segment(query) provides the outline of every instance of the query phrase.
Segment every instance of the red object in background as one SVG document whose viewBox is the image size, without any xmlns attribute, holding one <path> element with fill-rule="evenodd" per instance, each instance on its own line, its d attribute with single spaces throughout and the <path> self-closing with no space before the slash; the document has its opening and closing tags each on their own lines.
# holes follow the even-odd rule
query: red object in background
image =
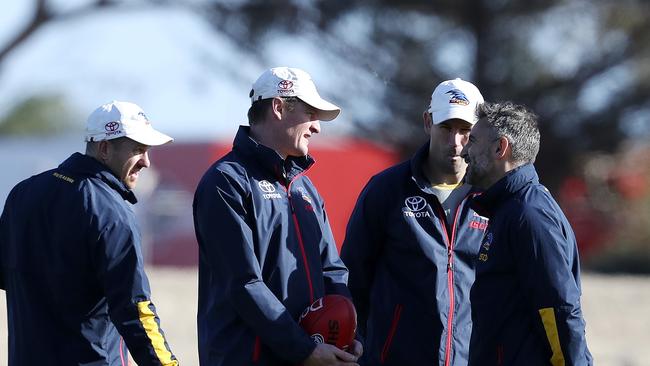
<svg viewBox="0 0 650 366">
<path fill-rule="evenodd" d="M 649 186 L 648 182 L 647 175 L 642 172 L 629 172 L 622 169 L 620 170 L 615 170 L 606 181 L 625 199 L 629 201 L 633 201 L 641 199 L 647 195 Z"/>
<path fill-rule="evenodd" d="M 376 145 L 364 141 L 348 139 L 329 146 L 322 146 L 318 145 L 310 150 L 316 161 L 313 167 L 307 172 L 307 176 L 312 180 L 324 200 L 327 214 L 339 251 L 344 240 L 347 223 L 359 194 L 371 177 L 388 167 L 398 162 L 398 155 L 394 152 L 380 148 Z"/>
<path fill-rule="evenodd" d="M 165 220 L 154 217 L 151 230 L 153 236 L 149 260 L 156 265 L 192 266 L 198 264 L 198 247 L 193 229 L 191 201 L 198 182 L 210 165 L 231 150 L 232 142 L 225 143 L 197 143 L 189 144 L 175 143 L 156 148 L 152 153 L 152 166 L 160 175 L 158 192 L 162 197 L 154 195 L 151 201 L 160 201 L 167 197 L 174 196 L 170 192 L 181 193 L 185 200 L 173 203 L 174 206 L 181 206 L 180 214 L 176 217 L 169 217 Z M 397 153 L 362 140 L 342 138 L 334 142 L 317 141 L 310 145 L 310 153 L 317 162 L 305 173 L 313 182 L 324 200 L 329 221 L 339 250 L 344 239 L 346 226 L 359 194 L 369 179 L 382 170 L 398 162 Z M 166 210 L 160 208 L 158 215 L 164 215 Z"/>
<path fill-rule="evenodd" d="M 583 178 L 571 176 L 573 177 L 567 177 L 560 188 L 559 193 L 560 203 L 565 214 L 570 223 L 575 234 L 581 257 L 583 260 L 588 258 L 602 249 L 609 240 L 612 229 L 612 221 L 593 208 L 589 202 L 588 195 L 589 193 L 587 185 Z"/>
<path fill-rule="evenodd" d="M 345 350 L 349 348 L 355 336 L 357 321 L 356 311 L 352 302 L 346 297 L 339 295 L 327 295 L 315 301 L 300 315 L 299 324 L 317 344 L 326 343 L 334 345 L 339 348 Z"/>
</svg>

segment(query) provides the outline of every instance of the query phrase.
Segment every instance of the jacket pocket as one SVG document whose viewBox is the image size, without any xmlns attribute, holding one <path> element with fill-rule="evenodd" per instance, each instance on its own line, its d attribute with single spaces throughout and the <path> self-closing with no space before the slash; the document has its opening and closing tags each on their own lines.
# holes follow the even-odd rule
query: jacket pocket
<svg viewBox="0 0 650 366">
<path fill-rule="evenodd" d="M 261 346 L 261 340 L 259 336 L 256 336 L 255 339 L 253 347 L 252 358 L 252 362 L 257 363 L 258 362 L 260 358 Z"/>
<path fill-rule="evenodd" d="M 403 306 L 399 303 L 395 308 L 393 317 L 390 328 L 381 353 L 380 359 L 380 363 L 383 364 L 388 356 L 389 350 L 393 340 L 394 335 L 395 335 L 400 318 Z"/>
</svg>

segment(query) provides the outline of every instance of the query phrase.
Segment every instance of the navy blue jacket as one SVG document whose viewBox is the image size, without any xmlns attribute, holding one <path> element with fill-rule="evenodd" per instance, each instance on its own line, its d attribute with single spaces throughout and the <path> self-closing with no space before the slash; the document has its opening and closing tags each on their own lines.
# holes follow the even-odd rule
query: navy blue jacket
<svg viewBox="0 0 650 366">
<path fill-rule="evenodd" d="M 249 136 L 250 128 L 242 125 L 235 138 L 233 150 L 210 167 L 198 185 L 193 203 L 195 228 L 199 246 L 199 281 L 198 328 L 199 356 L 201 365 L 275 365 L 298 364 L 308 357 L 316 346 L 297 323 L 300 313 L 315 300 L 329 293 L 347 294 L 347 271 L 338 254 L 321 197 L 304 173 L 314 163 L 310 157 L 290 157 L 284 160 L 273 150 L 257 143 Z"/>
<path fill-rule="evenodd" d="M 462 365 L 467 363 L 471 321 L 469 292 L 474 279 L 474 262 L 487 221 L 473 212 L 467 205 L 467 199 L 476 193 L 470 193 L 460 204 L 454 216 L 453 226 L 448 225 L 441 205 L 421 171 L 421 165 L 428 152 L 428 143 L 410 160 L 383 171 L 371 179 L 361 194 L 349 222 L 341 256 L 350 272 L 349 287 L 358 313 L 360 334 L 364 340 L 363 365 Z"/>
<path fill-rule="evenodd" d="M 6 292 L 7 299 L 10 366 L 35 365 L 127 365 L 127 346 L 138 365 L 177 365 L 160 329 L 154 305 L 151 301 L 148 281 L 143 269 L 139 232 L 133 212 L 127 202 L 136 203 L 136 197 L 106 167 L 92 157 L 75 153 L 58 167 L 22 181 L 9 193 L 0 222 L 0 285 Z"/>
<path fill-rule="evenodd" d="M 585 323 L 583 319 L 580 302 L 581 293 L 579 260 L 575 237 L 570 225 L 560 208 L 545 187 L 540 184 L 534 166 L 529 164 L 515 169 L 470 203 L 476 211 L 491 219 L 478 256 L 476 281 L 471 293 L 474 326 L 470 348 L 470 365 L 588 365 L 592 363 L 585 339 Z"/>
</svg>

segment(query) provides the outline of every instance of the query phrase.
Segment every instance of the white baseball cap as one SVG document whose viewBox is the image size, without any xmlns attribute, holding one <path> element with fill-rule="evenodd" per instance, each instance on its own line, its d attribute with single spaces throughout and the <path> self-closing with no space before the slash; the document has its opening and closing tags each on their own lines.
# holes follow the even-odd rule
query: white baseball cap
<svg viewBox="0 0 650 366">
<path fill-rule="evenodd" d="M 431 100 L 428 112 L 432 114 L 432 123 L 439 124 L 450 119 L 460 119 L 475 125 L 477 121 L 476 111 L 478 105 L 484 102 L 483 97 L 477 87 L 471 83 L 458 78 L 445 81 L 438 85 L 432 93 Z"/>
<path fill-rule="evenodd" d="M 308 73 L 300 69 L 287 67 L 275 67 L 266 71 L 257 79 L 253 85 L 249 95 L 252 103 L 259 100 L 277 97 L 297 97 L 312 107 L 320 111 L 319 116 L 319 120 L 328 121 L 335 119 L 341 111 L 339 107 L 321 98 L 311 77 Z"/>
<path fill-rule="evenodd" d="M 156 146 L 165 144 L 173 141 L 173 138 L 154 129 L 141 107 L 133 103 L 117 101 L 113 101 L 101 106 L 91 113 L 87 120 L 86 127 L 86 134 L 85 141 L 92 142 L 115 139 L 122 137 L 127 137 L 135 141 L 148 146 Z"/>
</svg>

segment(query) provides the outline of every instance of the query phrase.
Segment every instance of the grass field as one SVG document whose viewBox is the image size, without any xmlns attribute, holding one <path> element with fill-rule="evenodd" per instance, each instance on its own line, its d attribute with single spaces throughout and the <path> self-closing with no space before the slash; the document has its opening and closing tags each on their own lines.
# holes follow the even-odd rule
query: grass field
<svg viewBox="0 0 650 366">
<path fill-rule="evenodd" d="M 583 309 L 587 323 L 587 340 L 597 366 L 650 366 L 650 277 L 600 275 L 587 273 L 583 275 Z M 153 294 L 153 300 L 157 307 L 165 331 L 171 346 L 183 366 L 198 366 L 196 339 L 197 274 L 195 269 L 148 268 Z M 7 365 L 7 334 L 4 292 L 0 290 L 0 365 Z"/>
</svg>

